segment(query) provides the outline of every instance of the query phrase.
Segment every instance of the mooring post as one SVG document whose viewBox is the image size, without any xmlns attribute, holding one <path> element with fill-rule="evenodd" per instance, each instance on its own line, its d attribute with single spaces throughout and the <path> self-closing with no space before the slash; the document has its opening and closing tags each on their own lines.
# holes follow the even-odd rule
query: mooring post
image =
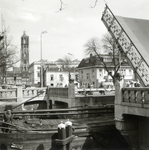
<svg viewBox="0 0 149 150">
<path fill-rule="evenodd" d="M 58 140 L 64 140 L 66 137 L 66 132 L 65 123 L 64 125 L 62 121 L 61 124 L 58 125 Z M 66 150 L 66 145 L 65 144 L 63 145 L 64 144 L 60 145 L 63 146 L 59 149 Z"/>
<path fill-rule="evenodd" d="M 65 122 L 66 130 L 66 136 L 67 138 L 72 136 L 72 122 L 69 121 L 69 118 L 67 122 Z M 70 141 L 67 145 L 67 150 L 72 150 L 72 141 Z"/>
<path fill-rule="evenodd" d="M 72 123 L 68 120 L 64 125 L 61 121 L 61 124 L 58 125 L 58 139 L 55 140 L 57 145 L 61 146 L 58 148 L 61 150 L 61 149 L 64 150 L 72 150 L 72 142 L 75 136 L 73 135 L 72 134 Z"/>
</svg>

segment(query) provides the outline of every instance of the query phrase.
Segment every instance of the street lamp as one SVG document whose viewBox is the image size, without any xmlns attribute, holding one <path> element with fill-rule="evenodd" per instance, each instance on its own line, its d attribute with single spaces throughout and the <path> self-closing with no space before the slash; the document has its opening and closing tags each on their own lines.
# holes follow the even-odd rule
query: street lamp
<svg viewBox="0 0 149 150">
<path fill-rule="evenodd" d="M 75 56 L 73 54 L 69 53 L 67 54 L 74 58 L 75 61 Z M 74 82 L 75 80 L 75 64 L 73 64 L 74 70 Z M 75 62 L 74 61 L 74 63 L 75 63 Z"/>
<path fill-rule="evenodd" d="M 43 68 L 42 55 L 42 34 L 44 34 L 48 32 L 46 31 L 42 31 L 40 35 L 41 45 L 41 70 L 40 79 L 41 87 L 43 87 Z"/>
</svg>

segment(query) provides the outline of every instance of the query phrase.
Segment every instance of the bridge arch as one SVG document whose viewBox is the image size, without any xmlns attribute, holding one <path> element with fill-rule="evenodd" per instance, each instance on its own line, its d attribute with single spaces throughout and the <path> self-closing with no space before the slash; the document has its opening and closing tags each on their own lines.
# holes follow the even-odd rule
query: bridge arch
<svg viewBox="0 0 149 150">
<path fill-rule="evenodd" d="M 0 150 L 7 150 L 7 146 L 4 144 L 0 144 Z"/>
<path fill-rule="evenodd" d="M 68 103 L 66 102 L 58 101 L 54 101 L 54 106 L 56 109 L 67 108 L 68 108 Z"/>
</svg>

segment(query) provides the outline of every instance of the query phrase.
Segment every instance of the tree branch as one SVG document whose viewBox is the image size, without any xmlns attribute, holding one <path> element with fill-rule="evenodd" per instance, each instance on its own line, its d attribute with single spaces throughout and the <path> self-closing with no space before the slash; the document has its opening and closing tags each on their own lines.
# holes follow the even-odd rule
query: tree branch
<svg viewBox="0 0 149 150">
<path fill-rule="evenodd" d="M 60 7 L 58 11 L 56 12 L 59 12 L 65 9 L 64 6 L 64 5 L 68 5 L 66 4 L 64 4 L 62 0 L 60 0 Z"/>
<path fill-rule="evenodd" d="M 92 8 L 96 7 L 98 0 L 95 0 L 95 2 L 93 6 L 90 6 L 90 8 Z"/>
</svg>

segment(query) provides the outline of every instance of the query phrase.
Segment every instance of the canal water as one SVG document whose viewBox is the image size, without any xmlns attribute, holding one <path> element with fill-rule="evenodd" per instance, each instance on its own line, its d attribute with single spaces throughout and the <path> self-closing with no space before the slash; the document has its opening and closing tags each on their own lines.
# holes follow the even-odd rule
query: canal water
<svg viewBox="0 0 149 150">
<path fill-rule="evenodd" d="M 123 138 L 119 133 L 118 131 L 113 131 L 110 133 L 98 132 L 92 133 L 92 136 L 80 136 L 82 137 L 75 136 L 75 137 L 72 143 L 72 150 L 114 150 L 131 150 L 131 148 L 129 148 L 129 146 Z M 56 144 L 55 139 L 59 138 L 58 137 L 57 133 L 50 136 L 45 136 L 45 139 L 43 135 L 40 136 L 39 134 L 34 134 L 38 140 L 34 140 L 32 139 L 33 135 L 29 135 L 30 137 L 30 140 L 28 140 L 29 137 L 25 138 L 25 134 L 22 134 L 22 136 L 18 135 L 19 138 L 14 140 L 13 141 L 13 137 L 9 136 L 10 138 L 3 140 L 4 136 L 2 137 L 0 137 L 0 150 L 10 150 L 19 149 L 19 148 L 23 150 L 61 150 L 62 147 L 61 146 Z M 21 139 L 22 137 L 22 141 Z"/>
</svg>

